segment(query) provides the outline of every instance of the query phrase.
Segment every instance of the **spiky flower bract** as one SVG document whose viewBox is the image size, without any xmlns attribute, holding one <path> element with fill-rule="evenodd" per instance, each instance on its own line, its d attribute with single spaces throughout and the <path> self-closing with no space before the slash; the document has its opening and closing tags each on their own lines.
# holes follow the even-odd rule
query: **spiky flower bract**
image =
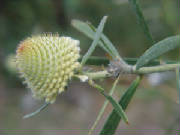
<svg viewBox="0 0 180 135">
<path fill-rule="evenodd" d="M 17 66 L 22 77 L 25 78 L 25 82 L 27 85 L 32 91 L 34 97 L 39 99 L 43 99 L 47 102 L 53 103 L 55 101 L 58 94 L 64 91 L 65 87 L 67 84 L 68 80 L 70 80 L 74 73 L 74 72 L 80 65 L 78 61 L 80 48 L 79 47 L 79 41 L 73 39 L 69 37 L 60 37 L 57 35 L 38 35 L 40 36 L 35 36 L 28 38 L 21 42 L 17 50 L 16 54 L 16 58 Z"/>
</svg>

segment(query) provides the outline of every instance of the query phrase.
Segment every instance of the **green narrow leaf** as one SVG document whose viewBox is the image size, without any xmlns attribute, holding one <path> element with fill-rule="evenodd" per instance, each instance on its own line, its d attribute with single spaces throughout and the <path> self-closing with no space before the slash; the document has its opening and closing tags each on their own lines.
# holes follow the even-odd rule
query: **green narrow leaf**
<svg viewBox="0 0 180 135">
<path fill-rule="evenodd" d="M 81 63 L 81 65 L 84 65 L 95 49 L 95 48 L 97 45 L 101 36 L 105 23 L 107 19 L 107 16 L 104 16 L 99 25 L 97 31 L 94 36 L 94 39 L 90 47 L 87 52 L 83 57 Z"/>
<path fill-rule="evenodd" d="M 87 36 L 89 38 L 93 40 L 94 38 L 95 32 L 89 27 L 87 23 L 83 22 L 84 21 L 76 20 L 75 19 L 71 21 L 71 25 L 76 29 Z"/>
<path fill-rule="evenodd" d="M 101 92 L 102 96 L 103 94 L 105 98 L 106 96 L 107 101 L 108 99 L 109 101 L 112 105 L 114 108 L 114 109 L 118 115 L 118 116 L 122 118 L 124 122 L 128 124 L 128 119 L 122 107 L 120 107 L 122 106 L 118 104 L 112 97 L 112 96 L 107 95 L 103 92 Z"/>
<path fill-rule="evenodd" d="M 71 25 L 79 31 L 84 34 L 89 38 L 93 40 L 94 38 L 95 32 L 91 29 L 87 23 L 77 20 L 72 20 Z M 103 41 L 99 41 L 98 43 L 102 49 L 103 48 L 107 53 L 108 53 L 111 55 L 113 54 L 110 54 L 112 52 L 109 52 L 109 51 L 104 45 L 102 42 Z"/>
<path fill-rule="evenodd" d="M 103 42 L 105 47 L 114 55 L 114 58 L 120 57 L 118 51 L 117 50 L 110 40 L 103 34 L 101 36 L 102 42 Z M 93 31 L 96 32 L 96 29 L 92 24 L 88 23 L 88 24 Z"/>
<path fill-rule="evenodd" d="M 100 133 L 100 135 L 113 135 L 115 132 L 121 119 L 121 118 L 114 109 L 109 116 L 104 126 L 103 127 L 103 128 Z M 142 78 L 138 76 L 134 82 L 133 80 L 133 82 L 123 95 L 119 102 L 119 104 L 123 107 L 121 108 L 125 110 L 126 109 L 134 94 L 136 90 L 136 89 L 139 85 L 141 79 Z"/>
<path fill-rule="evenodd" d="M 94 65 L 99 66 L 101 65 L 108 66 L 108 65 L 110 61 L 110 60 L 104 57 L 93 56 L 89 57 L 89 58 L 86 63 L 86 65 Z M 138 59 L 139 58 L 123 58 L 127 64 L 131 65 L 135 65 Z M 156 66 L 161 64 L 159 60 L 152 60 L 154 61 L 150 61 L 146 66 Z M 168 64 L 176 64 L 180 63 L 180 62 L 174 61 L 163 61 L 163 63 Z M 83 60 L 82 59 L 81 57 L 79 61 Z"/>
<path fill-rule="evenodd" d="M 153 60 L 163 54 L 169 51 L 178 47 L 180 47 L 180 35 L 175 36 L 169 37 L 155 44 L 150 48 L 141 56 L 137 62 L 136 67 L 136 69 L 138 69 L 150 62 L 152 60 Z"/>
<path fill-rule="evenodd" d="M 44 103 L 41 107 L 34 112 L 31 113 L 26 115 L 23 117 L 24 119 L 32 117 L 36 115 L 46 108 L 49 104 L 50 103 Z"/>
<path fill-rule="evenodd" d="M 177 84 L 177 88 L 179 95 L 179 105 L 180 103 L 180 69 L 179 67 L 176 71 L 176 76 Z"/>
<path fill-rule="evenodd" d="M 123 117 L 122 118 L 127 124 L 128 122 L 128 120 L 126 115 L 123 109 L 122 109 L 121 105 L 118 104 L 112 97 L 112 96 L 105 94 L 104 89 L 99 85 L 95 83 L 94 82 L 93 80 L 89 80 L 89 84 L 98 90 L 107 100 L 111 103 L 114 108 L 114 109 L 119 117 Z"/>
<path fill-rule="evenodd" d="M 179 69 L 179 73 L 178 71 L 179 75 L 178 81 L 179 91 L 179 105 L 180 103 L 180 67 Z"/>
<path fill-rule="evenodd" d="M 130 4 L 132 7 L 132 8 L 135 13 L 139 24 L 146 36 L 149 40 L 151 43 L 152 44 L 154 44 L 154 42 L 151 34 L 147 24 L 144 18 L 143 13 L 137 1 L 138 0 L 128 0 Z"/>
<path fill-rule="evenodd" d="M 95 28 L 94 26 L 92 27 L 93 26 L 89 24 L 91 23 L 87 23 L 77 20 L 73 20 L 71 23 L 73 27 L 77 29 L 79 31 L 86 35 L 88 38 L 93 39 L 94 39 L 95 31 L 97 31 L 93 28 Z M 103 34 L 101 34 L 101 39 L 98 43 L 102 49 L 103 49 L 114 58 L 119 57 L 119 54 L 117 50 L 116 51 L 115 55 L 114 53 L 113 55 L 113 50 L 116 48 L 111 46 L 108 47 L 109 44 L 110 45 L 112 45 L 112 43 L 109 41 L 107 41 L 108 40 L 106 36 Z M 102 39 L 102 35 L 104 40 L 105 39 L 107 40 L 105 41 L 104 42 Z M 110 42 L 110 43 L 107 45 L 106 45 L 107 43 L 108 42 Z M 106 43 L 105 45 L 105 42 L 107 42 Z"/>
<path fill-rule="evenodd" d="M 96 119 L 94 123 L 88 133 L 88 135 L 91 135 L 94 130 L 96 127 L 98 123 L 102 117 L 105 110 L 108 104 L 109 103 L 107 99 L 104 101 L 104 102 L 103 106 L 102 106 Z M 116 88 L 118 82 L 119 82 L 120 74 L 113 84 L 112 88 L 111 89 L 108 94 L 110 95 L 108 96 L 112 96 Z"/>
<path fill-rule="evenodd" d="M 100 66 L 105 65 L 103 66 L 108 66 L 108 65 L 110 61 L 106 58 L 102 57 L 93 56 L 89 57 L 88 61 L 87 59 L 86 65 L 93 65 Z M 80 60 L 78 61 L 81 61 L 81 57 Z"/>
</svg>

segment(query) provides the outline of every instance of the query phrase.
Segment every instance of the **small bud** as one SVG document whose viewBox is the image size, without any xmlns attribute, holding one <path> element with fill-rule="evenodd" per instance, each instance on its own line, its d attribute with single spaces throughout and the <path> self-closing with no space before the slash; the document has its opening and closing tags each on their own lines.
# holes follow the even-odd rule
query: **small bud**
<svg viewBox="0 0 180 135">
<path fill-rule="evenodd" d="M 60 37 L 57 35 L 42 35 L 38 36 L 34 36 L 25 40 L 21 42 L 16 52 L 16 61 L 18 69 L 21 75 L 25 80 L 25 82 L 30 89 L 32 90 L 34 98 L 43 99 L 45 98 L 46 102 L 48 102 L 52 103 L 56 100 L 56 96 L 60 93 L 64 91 L 64 89 L 68 82 L 74 74 L 74 72 L 80 65 L 78 61 L 80 48 L 79 47 L 79 41 L 73 39 L 69 37 Z"/>
</svg>

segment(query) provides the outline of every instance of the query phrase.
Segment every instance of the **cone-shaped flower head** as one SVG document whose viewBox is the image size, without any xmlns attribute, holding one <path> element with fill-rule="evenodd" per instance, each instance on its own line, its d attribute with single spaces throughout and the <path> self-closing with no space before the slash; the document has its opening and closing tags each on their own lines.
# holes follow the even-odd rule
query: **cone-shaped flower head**
<svg viewBox="0 0 180 135">
<path fill-rule="evenodd" d="M 17 50 L 16 58 L 17 66 L 22 77 L 25 78 L 25 82 L 27 85 L 32 91 L 34 97 L 40 99 L 45 99 L 47 103 L 48 102 L 53 103 L 55 100 L 57 95 L 63 91 L 64 91 L 65 87 L 66 86 L 69 79 L 73 76 L 75 69 L 77 69 L 80 65 L 78 61 L 80 48 L 79 47 L 79 41 L 73 39 L 69 37 L 60 37 L 57 35 L 41 35 L 39 36 L 34 36 L 25 40 L 21 42 Z"/>
</svg>

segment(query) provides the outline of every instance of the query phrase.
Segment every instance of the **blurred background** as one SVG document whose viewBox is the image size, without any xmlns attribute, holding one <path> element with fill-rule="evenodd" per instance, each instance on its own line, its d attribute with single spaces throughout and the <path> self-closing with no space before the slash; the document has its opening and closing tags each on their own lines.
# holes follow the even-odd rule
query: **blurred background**
<svg viewBox="0 0 180 135">
<path fill-rule="evenodd" d="M 73 81 L 68 85 L 68 90 L 58 97 L 57 101 L 35 117 L 28 119 L 22 119 L 23 115 L 32 112 L 44 103 L 36 100 L 31 97 L 31 91 L 24 86 L 19 78 L 15 68 L 12 62 L 12 58 L 15 53 L 17 45 L 24 39 L 29 36 L 36 34 L 41 34 L 46 32 L 59 33 L 60 36 L 69 36 L 80 40 L 81 54 L 85 53 L 90 45 L 91 41 L 72 27 L 71 22 L 72 19 L 78 19 L 84 21 L 88 21 L 97 26 L 103 16 L 108 14 L 109 18 L 103 31 L 115 45 L 122 57 L 139 57 L 145 50 L 151 46 L 137 22 L 136 17 L 128 3 L 128 0 L 28 0 L 0 0 L 0 90 L 0 134 L 16 134 L 63 135 L 86 135 L 93 123 L 105 99 L 99 94 L 97 90 L 93 89 L 85 83 L 81 83 L 77 81 Z M 149 75 L 144 78 L 133 99 L 126 111 L 129 118 L 130 126 L 121 122 L 116 135 L 125 134 L 152 135 L 175 135 L 175 131 L 180 127 L 180 111 L 178 101 L 177 87 L 175 79 L 175 74 L 171 72 Z M 180 13 L 179 15 L 180 4 L 178 0 L 138 0 L 143 11 L 146 20 L 155 41 L 159 41 L 169 36 L 178 34 L 180 31 Z M 118 100 L 124 91 L 135 77 L 133 76 L 122 76 L 114 97 Z M 180 57 L 178 50 L 174 50 L 161 58 L 164 60 L 178 60 Z M 93 135 L 98 134 L 112 108 L 110 104 Z M 108 79 L 103 81 L 99 82 L 104 88 L 110 89 L 114 79 Z M 105 52 L 98 47 L 93 55 L 100 56 L 105 56 Z"/>
</svg>

